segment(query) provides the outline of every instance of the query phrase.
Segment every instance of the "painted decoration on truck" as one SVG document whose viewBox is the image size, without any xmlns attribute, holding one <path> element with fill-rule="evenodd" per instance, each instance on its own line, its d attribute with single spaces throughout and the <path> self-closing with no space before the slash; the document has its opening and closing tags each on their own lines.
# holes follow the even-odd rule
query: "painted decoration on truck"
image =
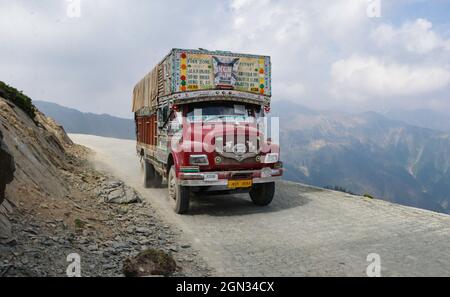
<svg viewBox="0 0 450 297">
<path fill-rule="evenodd" d="M 238 79 L 236 87 L 237 90 L 248 91 L 255 93 L 262 94 L 270 94 L 269 84 L 270 84 L 269 70 L 269 66 L 265 66 L 268 64 L 265 58 L 241 58 L 239 64 Z"/>
<path fill-rule="evenodd" d="M 236 85 L 239 63 L 239 58 L 236 58 L 212 56 L 213 61 L 214 77 L 214 84 L 216 88 L 225 89 L 234 89 Z"/>
<path fill-rule="evenodd" d="M 254 56 L 250 57 L 243 55 L 225 55 L 201 53 L 183 52 L 177 52 L 174 57 L 173 70 L 175 75 L 172 84 L 174 92 L 183 92 L 207 90 L 222 89 L 228 89 L 247 92 L 262 95 L 271 96 L 270 65 L 270 58 Z"/>
<path fill-rule="evenodd" d="M 186 71 L 187 87 L 187 91 L 194 91 L 201 90 L 210 89 L 214 88 L 214 80 L 211 56 L 203 54 L 187 54 L 186 57 L 187 73 Z M 183 57 L 183 54 L 180 56 Z"/>
</svg>

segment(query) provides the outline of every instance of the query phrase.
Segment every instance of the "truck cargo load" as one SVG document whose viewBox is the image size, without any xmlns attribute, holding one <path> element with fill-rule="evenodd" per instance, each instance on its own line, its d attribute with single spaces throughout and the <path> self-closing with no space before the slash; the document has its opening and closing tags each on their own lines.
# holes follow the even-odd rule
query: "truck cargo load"
<svg viewBox="0 0 450 297">
<path fill-rule="evenodd" d="M 155 109 L 159 103 L 160 99 L 173 99 L 178 100 L 203 97 L 226 96 L 242 97 L 243 99 L 260 101 L 270 105 L 271 89 L 271 57 L 245 54 L 240 54 L 222 51 L 193 50 L 181 49 L 173 49 L 160 63 L 135 86 L 133 93 L 133 113 L 143 108 Z"/>
</svg>

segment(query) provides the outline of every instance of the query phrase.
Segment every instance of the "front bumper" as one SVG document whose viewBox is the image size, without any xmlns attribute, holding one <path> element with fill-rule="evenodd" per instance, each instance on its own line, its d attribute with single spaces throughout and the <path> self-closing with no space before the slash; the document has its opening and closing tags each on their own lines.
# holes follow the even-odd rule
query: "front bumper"
<svg viewBox="0 0 450 297">
<path fill-rule="evenodd" d="M 283 168 L 277 169 L 270 169 L 270 174 L 268 169 L 262 170 L 254 170 L 232 171 L 210 172 L 186 173 L 180 173 L 178 180 L 179 185 L 185 186 L 198 187 L 208 187 L 212 186 L 227 187 L 229 180 L 244 179 L 251 179 L 254 184 L 258 184 L 274 182 L 280 180 L 283 174 Z M 217 180 L 207 180 L 207 177 L 213 175 L 217 175 Z"/>
</svg>

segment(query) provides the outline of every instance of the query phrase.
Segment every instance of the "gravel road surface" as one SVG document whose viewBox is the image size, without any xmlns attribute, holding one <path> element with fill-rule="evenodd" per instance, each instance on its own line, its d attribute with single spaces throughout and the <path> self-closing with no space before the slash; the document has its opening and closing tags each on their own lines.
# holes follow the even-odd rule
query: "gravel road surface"
<svg viewBox="0 0 450 297">
<path fill-rule="evenodd" d="M 247 195 L 200 197 L 193 201 L 189 215 L 180 216 L 173 213 L 168 203 L 166 189 L 144 189 L 141 183 L 139 160 L 135 152 L 135 142 L 87 135 L 73 135 L 69 135 L 75 142 L 93 149 L 96 153 L 92 158 L 96 168 L 113 174 L 133 187 L 158 210 L 167 223 L 180 228 L 200 254 L 215 270 L 218 276 L 365 276 L 369 264 L 368 255 L 375 253 L 381 258 L 381 276 L 450 276 L 450 216 L 402 206 L 382 201 L 359 197 L 284 181 L 278 183 L 276 196 L 272 205 L 266 208 L 260 208 L 253 205 Z"/>
</svg>

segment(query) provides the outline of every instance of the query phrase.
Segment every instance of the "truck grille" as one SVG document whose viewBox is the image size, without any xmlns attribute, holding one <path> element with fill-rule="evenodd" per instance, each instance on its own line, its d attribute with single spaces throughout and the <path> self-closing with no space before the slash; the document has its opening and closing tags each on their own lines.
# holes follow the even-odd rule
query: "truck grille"
<svg viewBox="0 0 450 297">
<path fill-rule="evenodd" d="M 215 149 L 218 154 L 225 158 L 232 159 L 236 160 L 240 162 L 247 159 L 253 158 L 259 154 L 260 150 L 259 140 L 257 138 L 251 139 L 247 137 L 240 142 L 235 140 L 228 140 L 233 139 L 232 137 L 228 138 L 217 137 L 216 142 Z"/>
</svg>

